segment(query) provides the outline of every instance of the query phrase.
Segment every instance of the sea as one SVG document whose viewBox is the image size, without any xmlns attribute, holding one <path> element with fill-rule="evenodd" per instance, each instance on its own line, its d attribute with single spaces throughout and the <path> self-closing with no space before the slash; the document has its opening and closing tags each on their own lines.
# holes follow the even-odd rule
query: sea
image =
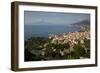
<svg viewBox="0 0 100 73">
<path fill-rule="evenodd" d="M 26 40 L 30 38 L 31 37 L 49 37 L 47 36 L 54 34 L 52 35 L 57 35 L 69 32 L 73 32 L 78 31 L 81 29 L 78 27 L 73 26 L 61 25 L 24 25 L 24 40 Z"/>
</svg>

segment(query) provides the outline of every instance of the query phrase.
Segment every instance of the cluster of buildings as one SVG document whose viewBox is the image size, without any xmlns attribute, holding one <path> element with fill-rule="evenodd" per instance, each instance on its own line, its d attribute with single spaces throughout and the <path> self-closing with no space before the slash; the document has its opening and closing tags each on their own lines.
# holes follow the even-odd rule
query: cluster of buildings
<svg viewBox="0 0 100 73">
<path fill-rule="evenodd" d="M 88 39 L 86 40 L 90 39 L 90 31 L 79 31 L 81 32 L 77 31 L 76 32 L 72 32 L 64 33 L 61 35 L 55 35 L 49 36 L 49 39 L 51 39 L 51 43 L 58 44 L 62 44 L 69 43 L 71 45 L 69 46 L 74 46 L 76 43 L 77 45 L 79 40 L 81 42 L 79 43 L 84 43 L 84 39 Z"/>
</svg>

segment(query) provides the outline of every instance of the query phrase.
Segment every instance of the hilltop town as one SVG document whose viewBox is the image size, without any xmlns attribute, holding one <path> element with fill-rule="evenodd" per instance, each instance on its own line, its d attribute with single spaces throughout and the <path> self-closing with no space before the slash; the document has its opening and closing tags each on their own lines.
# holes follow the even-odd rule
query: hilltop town
<svg viewBox="0 0 100 73">
<path fill-rule="evenodd" d="M 72 46 L 75 45 L 76 43 L 77 45 L 79 40 L 81 42 L 79 43 L 84 43 L 84 41 L 85 39 L 90 40 L 90 31 L 79 31 L 81 32 L 75 31 L 77 32 L 72 32 L 64 33 L 61 35 L 53 35 L 49 36 L 49 39 L 51 39 L 51 43 L 58 44 L 62 44 L 69 43 L 71 47 Z"/>
</svg>

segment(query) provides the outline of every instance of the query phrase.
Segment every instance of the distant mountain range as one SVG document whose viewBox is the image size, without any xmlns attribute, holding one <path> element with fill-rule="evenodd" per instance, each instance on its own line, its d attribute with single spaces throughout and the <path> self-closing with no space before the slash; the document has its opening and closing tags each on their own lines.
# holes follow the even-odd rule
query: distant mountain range
<svg viewBox="0 0 100 73">
<path fill-rule="evenodd" d="M 76 23 L 74 23 L 70 25 L 79 26 L 90 26 L 90 21 L 86 20 L 81 21 Z"/>
<path fill-rule="evenodd" d="M 90 21 L 86 20 L 84 20 L 73 24 L 71 24 L 72 26 L 80 28 L 82 31 L 90 30 Z"/>
</svg>

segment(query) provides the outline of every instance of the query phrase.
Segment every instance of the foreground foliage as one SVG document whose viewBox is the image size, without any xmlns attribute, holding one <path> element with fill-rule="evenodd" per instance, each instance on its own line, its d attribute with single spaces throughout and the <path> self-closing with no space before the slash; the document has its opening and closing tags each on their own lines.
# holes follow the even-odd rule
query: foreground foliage
<svg viewBox="0 0 100 73">
<path fill-rule="evenodd" d="M 86 58 L 90 58 L 90 40 L 88 39 L 84 39 L 84 41 L 83 39 L 84 43 L 81 43 L 79 39 L 77 44 L 75 44 L 72 48 L 69 43 L 62 43 L 58 44 L 60 43 L 55 44 L 50 42 L 51 40 L 47 38 L 41 37 L 33 37 L 31 38 L 26 41 L 25 42 L 25 52 L 24 50 L 25 56 L 25 61 L 33 61 L 48 60 L 57 60 L 72 59 L 77 59 Z"/>
</svg>

